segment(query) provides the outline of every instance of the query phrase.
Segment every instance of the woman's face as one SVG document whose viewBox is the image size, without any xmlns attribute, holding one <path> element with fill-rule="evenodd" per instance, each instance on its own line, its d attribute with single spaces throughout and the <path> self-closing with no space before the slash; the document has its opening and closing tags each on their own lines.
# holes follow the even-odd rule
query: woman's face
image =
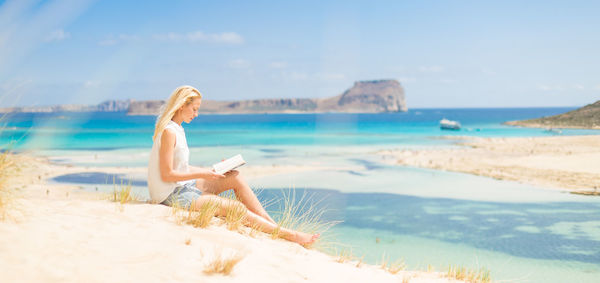
<svg viewBox="0 0 600 283">
<path fill-rule="evenodd" d="M 185 105 L 180 108 L 180 114 L 183 119 L 184 122 L 189 123 L 195 118 L 198 116 L 198 110 L 200 106 L 201 102 L 201 98 L 194 98 L 191 103 Z"/>
</svg>

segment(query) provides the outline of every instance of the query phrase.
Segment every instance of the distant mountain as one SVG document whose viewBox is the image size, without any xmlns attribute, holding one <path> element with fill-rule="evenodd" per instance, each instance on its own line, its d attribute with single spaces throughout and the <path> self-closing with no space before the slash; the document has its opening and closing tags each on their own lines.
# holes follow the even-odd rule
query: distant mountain
<svg viewBox="0 0 600 283">
<path fill-rule="evenodd" d="M 375 81 L 363 81 L 355 82 L 354 86 L 338 96 L 322 99 L 263 99 L 236 101 L 225 101 L 203 100 L 199 112 L 206 113 L 309 113 L 332 112 L 369 113 L 407 111 L 404 90 L 397 80 L 377 80 Z M 133 115 L 157 115 L 164 101 L 133 101 L 130 106 L 128 114 Z"/>
<path fill-rule="evenodd" d="M 318 99 L 301 98 L 293 99 L 264 99 L 232 101 L 203 100 L 199 111 L 203 113 L 314 113 L 331 112 L 364 113 L 393 112 L 407 111 L 404 90 L 397 80 L 376 80 L 374 81 L 357 81 L 352 87 L 341 94 L 330 98 Z M 138 101 L 130 100 L 109 100 L 96 105 L 64 105 L 33 107 L 0 108 L 0 112 L 89 112 L 93 111 L 108 112 L 126 111 L 130 115 L 157 115 L 165 102 L 161 100 Z"/>
<path fill-rule="evenodd" d="M 600 100 L 593 103 L 572 111 L 558 115 L 527 120 L 505 122 L 505 124 L 509 125 L 529 127 L 550 128 L 577 128 L 596 129 L 600 129 Z"/>
<path fill-rule="evenodd" d="M 0 113 L 14 112 L 33 113 L 41 113 L 64 112 L 119 112 L 128 111 L 132 100 L 109 100 L 101 103 L 97 105 L 81 105 L 71 104 L 48 106 L 40 106 L 20 107 L 4 108 L 0 108 Z"/>
</svg>

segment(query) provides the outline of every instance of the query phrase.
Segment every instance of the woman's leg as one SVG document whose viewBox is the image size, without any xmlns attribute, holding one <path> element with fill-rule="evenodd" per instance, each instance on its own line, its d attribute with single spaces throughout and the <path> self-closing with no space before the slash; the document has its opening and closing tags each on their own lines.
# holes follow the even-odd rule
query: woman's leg
<svg viewBox="0 0 600 283">
<path fill-rule="evenodd" d="M 314 243 L 318 238 L 320 234 L 310 234 L 281 227 L 279 227 L 275 224 L 258 215 L 251 211 L 247 210 L 245 221 L 245 225 L 251 227 L 255 227 L 259 230 L 266 233 L 271 233 L 277 229 L 279 229 L 279 235 L 283 238 L 289 241 L 295 242 L 302 245 L 306 245 Z M 233 206 L 241 205 L 239 202 L 212 195 L 203 195 L 196 199 L 192 204 L 194 210 L 199 210 L 205 202 L 214 202 L 219 205 L 219 209 L 216 215 L 223 216 L 227 215 L 227 210 L 235 207 Z"/>
<path fill-rule="evenodd" d="M 208 193 L 217 195 L 229 189 L 233 189 L 236 196 L 250 211 L 258 215 L 275 224 L 275 222 L 266 211 L 252 190 L 237 170 L 234 170 L 226 174 L 226 178 L 207 180 L 199 180 L 196 184 L 202 184 L 204 188 L 199 188 L 203 191 Z"/>
</svg>

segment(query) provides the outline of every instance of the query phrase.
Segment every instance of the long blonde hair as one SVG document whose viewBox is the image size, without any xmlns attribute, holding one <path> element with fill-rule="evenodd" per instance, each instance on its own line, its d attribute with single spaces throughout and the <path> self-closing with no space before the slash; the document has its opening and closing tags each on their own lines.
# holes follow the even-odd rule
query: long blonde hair
<svg viewBox="0 0 600 283">
<path fill-rule="evenodd" d="M 164 106 L 162 107 L 159 115 L 156 122 L 154 135 L 152 140 L 155 140 L 160 133 L 164 130 L 168 123 L 182 106 L 187 105 L 192 102 L 196 98 L 202 98 L 202 94 L 195 88 L 191 86 L 181 86 L 174 90 Z"/>
</svg>

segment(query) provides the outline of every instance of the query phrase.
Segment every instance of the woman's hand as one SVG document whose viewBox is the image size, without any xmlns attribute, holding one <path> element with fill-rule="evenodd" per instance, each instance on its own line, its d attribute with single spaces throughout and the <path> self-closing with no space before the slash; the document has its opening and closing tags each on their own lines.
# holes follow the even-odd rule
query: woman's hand
<svg viewBox="0 0 600 283">
<path fill-rule="evenodd" d="M 212 169 L 198 168 L 198 173 L 200 173 L 202 179 L 214 179 L 225 178 L 226 176 L 222 174 L 219 174 L 213 171 Z"/>
<path fill-rule="evenodd" d="M 225 178 L 226 176 L 222 174 L 217 173 L 212 170 L 208 170 L 208 177 L 212 179 L 214 179 Z"/>
</svg>

